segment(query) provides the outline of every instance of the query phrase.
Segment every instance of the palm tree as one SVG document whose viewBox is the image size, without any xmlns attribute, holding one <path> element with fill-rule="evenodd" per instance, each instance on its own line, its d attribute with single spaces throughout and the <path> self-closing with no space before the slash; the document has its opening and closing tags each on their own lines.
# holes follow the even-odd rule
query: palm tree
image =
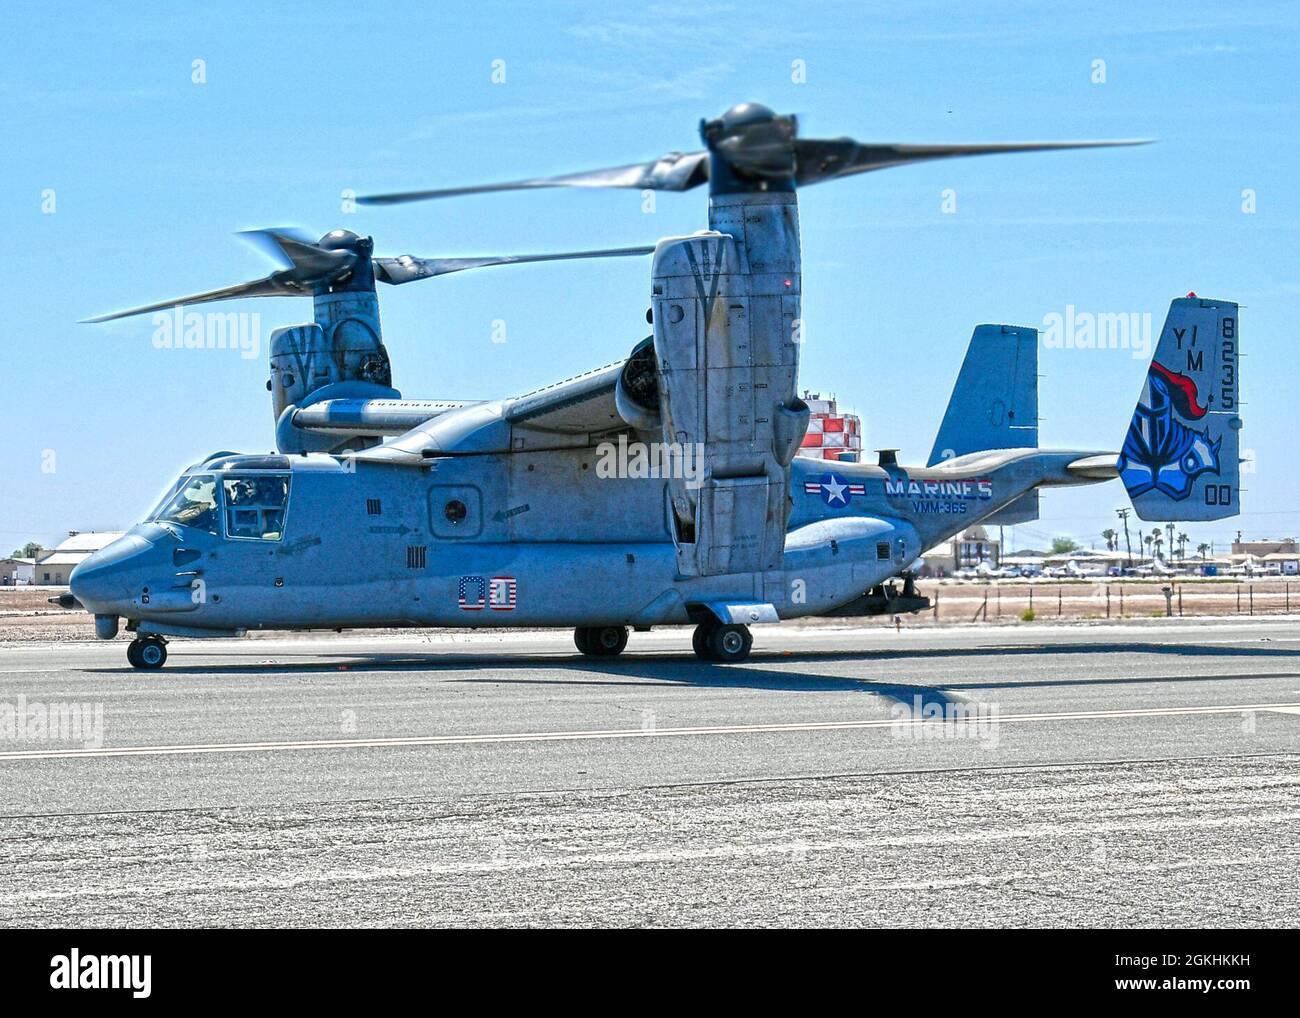
<svg viewBox="0 0 1300 1018">
<path fill-rule="evenodd" d="M 1151 559 L 1151 550 L 1153 541 L 1153 537 L 1151 534 L 1147 534 L 1142 539 L 1147 549 L 1147 557 Z"/>
<path fill-rule="evenodd" d="M 1114 551 L 1117 547 L 1117 533 L 1114 529 L 1108 528 L 1101 532 L 1101 536 L 1106 540 L 1106 547 L 1108 551 Z"/>
<path fill-rule="evenodd" d="M 1187 534 L 1181 532 L 1177 535 L 1178 551 L 1179 559 L 1185 559 L 1185 551 L 1186 545 L 1189 539 Z"/>
<path fill-rule="evenodd" d="M 1210 547 L 1209 543 L 1202 542 L 1197 546 L 1197 550 L 1204 562 Z"/>
</svg>

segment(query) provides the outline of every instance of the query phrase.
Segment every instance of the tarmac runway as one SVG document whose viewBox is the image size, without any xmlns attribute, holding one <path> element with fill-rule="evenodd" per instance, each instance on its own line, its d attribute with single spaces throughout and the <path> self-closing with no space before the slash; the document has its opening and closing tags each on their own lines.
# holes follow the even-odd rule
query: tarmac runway
<svg viewBox="0 0 1300 1018">
<path fill-rule="evenodd" d="M 7 925 L 979 925 L 1180 926 L 1295 925 L 1300 919 L 1300 620 L 1287 619 L 911 630 L 772 627 L 755 629 L 755 654 L 741 666 L 710 666 L 693 659 L 686 629 L 633 635 L 626 655 L 608 662 L 578 657 L 567 632 L 173 642 L 167 667 L 151 674 L 128 668 L 123 643 L 0 647 L 0 923 Z"/>
</svg>

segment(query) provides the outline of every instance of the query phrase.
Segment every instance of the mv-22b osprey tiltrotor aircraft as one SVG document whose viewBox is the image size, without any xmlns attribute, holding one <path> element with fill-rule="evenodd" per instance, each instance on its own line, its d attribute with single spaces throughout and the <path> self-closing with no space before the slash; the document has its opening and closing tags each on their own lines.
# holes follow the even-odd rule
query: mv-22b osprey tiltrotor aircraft
<svg viewBox="0 0 1300 1018">
<path fill-rule="evenodd" d="M 369 241 L 339 230 L 316 243 L 274 232 L 267 234 L 291 264 L 282 274 L 191 299 L 310 293 L 316 322 L 279 330 L 271 338 L 271 381 L 279 455 L 216 454 L 186 471 L 148 519 L 73 571 L 72 598 L 95 616 L 99 636 L 112 638 L 122 617 L 136 637 L 127 654 L 136 667 L 160 667 L 167 637 L 237 636 L 252 628 L 571 626 L 582 654 L 611 657 L 624 650 L 630 628 L 694 624 L 694 652 L 707 661 L 738 662 L 751 650 L 750 624 L 815 615 L 866 615 L 920 608 L 906 569 L 926 549 L 978 522 L 1035 518 L 1039 487 L 1092 483 L 1119 476 L 1144 520 L 1213 520 L 1238 512 L 1237 306 L 1193 297 L 1174 301 L 1120 452 L 1037 448 L 1036 330 L 991 324 L 977 328 L 928 464 L 904 467 L 888 449 L 871 464 L 796 459 L 810 413 L 798 395 L 801 285 L 797 187 L 930 158 L 1119 143 L 1037 143 L 994 145 L 876 145 L 798 138 L 794 120 L 749 103 L 701 125 L 706 150 L 593 173 L 371 199 L 383 203 L 516 188 L 594 185 L 678 191 L 709 183 L 709 230 L 662 240 L 654 249 L 650 317 L 654 330 L 626 359 L 517 397 L 475 403 L 407 401 L 393 388 L 380 330 L 374 281 L 398 282 L 470 266 L 470 262 L 375 258 Z"/>
</svg>

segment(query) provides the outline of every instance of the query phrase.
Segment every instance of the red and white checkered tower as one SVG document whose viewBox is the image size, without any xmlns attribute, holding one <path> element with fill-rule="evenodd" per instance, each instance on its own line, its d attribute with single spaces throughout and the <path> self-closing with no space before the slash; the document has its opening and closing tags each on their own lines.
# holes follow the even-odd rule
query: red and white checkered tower
<svg viewBox="0 0 1300 1018">
<path fill-rule="evenodd" d="M 803 398 L 811 410 L 810 422 L 798 454 L 806 458 L 859 462 L 862 446 L 862 432 L 860 420 L 855 414 L 839 414 L 835 396 L 824 398 L 818 393 L 805 392 Z"/>
</svg>

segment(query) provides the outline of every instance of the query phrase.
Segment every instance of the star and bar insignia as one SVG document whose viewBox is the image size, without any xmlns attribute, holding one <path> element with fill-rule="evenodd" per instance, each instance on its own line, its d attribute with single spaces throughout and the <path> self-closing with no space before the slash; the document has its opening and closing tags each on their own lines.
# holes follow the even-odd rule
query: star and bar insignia
<svg viewBox="0 0 1300 1018">
<path fill-rule="evenodd" d="M 821 481 L 808 480 L 804 482 L 804 490 L 806 494 L 820 494 L 826 505 L 832 507 L 848 506 L 853 496 L 865 496 L 866 488 L 864 483 L 851 483 L 832 472 L 824 475 Z"/>
</svg>

